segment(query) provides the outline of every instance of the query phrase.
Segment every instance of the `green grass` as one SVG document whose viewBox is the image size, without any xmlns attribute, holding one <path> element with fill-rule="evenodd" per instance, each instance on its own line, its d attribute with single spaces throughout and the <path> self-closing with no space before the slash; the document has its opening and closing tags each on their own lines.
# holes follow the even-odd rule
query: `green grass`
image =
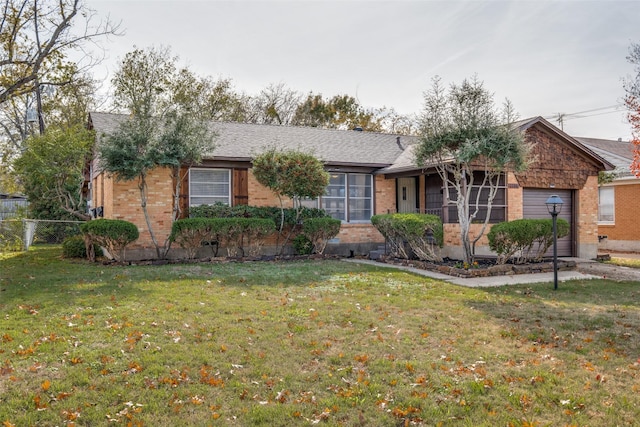
<svg viewBox="0 0 640 427">
<path fill-rule="evenodd" d="M 615 257 L 611 257 L 610 261 L 606 261 L 606 263 L 611 264 L 628 267 L 635 268 L 640 268 L 640 259 L 627 258 Z"/>
<path fill-rule="evenodd" d="M 437 425 L 492 426 L 634 425 L 640 406 L 640 284 L 599 280 L 565 282 L 557 292 L 548 284 L 482 289 L 462 288 L 395 270 L 333 260 L 280 263 L 241 263 L 152 266 L 109 266 L 61 259 L 59 247 L 37 247 L 26 253 L 0 255 L 0 422 L 7 426 L 117 425 L 278 426 L 300 425 L 355 426 Z"/>
</svg>

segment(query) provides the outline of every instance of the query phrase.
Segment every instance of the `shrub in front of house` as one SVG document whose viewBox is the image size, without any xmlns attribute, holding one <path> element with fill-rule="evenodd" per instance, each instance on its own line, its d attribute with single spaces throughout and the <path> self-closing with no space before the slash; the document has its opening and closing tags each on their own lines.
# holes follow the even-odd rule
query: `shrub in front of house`
<svg viewBox="0 0 640 427">
<path fill-rule="evenodd" d="M 534 261 L 540 261 L 553 242 L 553 226 L 552 219 L 519 219 L 511 221 L 494 224 L 487 235 L 490 249 L 498 255 L 497 264 L 503 264 L 510 260 L 517 264 L 521 264 Z M 557 237 L 561 238 L 569 235 L 569 223 L 560 217 L 557 221 Z"/>
<path fill-rule="evenodd" d="M 62 253 L 64 258 L 87 258 L 87 254 L 85 242 L 84 237 L 80 235 L 76 235 L 66 238 L 62 243 Z M 102 255 L 102 251 L 100 247 L 94 244 L 93 248 L 94 254 L 98 256 Z"/>
<path fill-rule="evenodd" d="M 329 240 L 335 237 L 339 233 L 341 225 L 341 221 L 327 216 L 328 217 L 314 218 L 309 218 L 303 221 L 301 235 L 306 237 L 312 243 L 312 253 L 323 254 Z"/>
<path fill-rule="evenodd" d="M 276 231 L 276 226 L 273 220 L 268 218 L 224 218 L 226 227 L 223 233 L 220 234 L 221 238 L 225 245 L 229 256 L 255 256 L 259 255 L 264 244 L 264 239 L 269 235 Z"/>
<path fill-rule="evenodd" d="M 438 250 L 443 244 L 443 224 L 439 216 L 427 214 L 384 214 L 372 216 L 371 222 L 385 238 L 390 249 L 391 255 L 398 258 L 409 259 L 412 255 L 421 260 L 438 262 L 442 260 Z"/>
<path fill-rule="evenodd" d="M 218 218 L 220 217 L 206 218 L 189 218 L 178 220 L 173 223 L 170 237 L 171 241 L 177 243 L 187 251 L 187 256 L 191 259 L 195 258 L 198 249 L 206 243 L 216 242 L 221 246 L 225 246 L 230 256 L 258 255 L 264 243 L 264 238 L 275 231 L 275 224 L 272 219 L 236 217 Z"/>
<path fill-rule="evenodd" d="M 219 240 L 218 231 L 214 228 L 214 222 L 207 218 L 185 218 L 173 222 L 169 241 L 177 243 L 182 248 L 186 250 L 188 259 L 194 259 L 198 250 L 202 247 L 205 242 L 211 242 Z"/>
<path fill-rule="evenodd" d="M 127 221 L 114 219 L 96 219 L 81 224 L 80 228 L 82 232 L 90 242 L 105 247 L 111 256 L 117 261 L 124 261 L 125 257 L 125 249 L 127 245 L 137 240 L 139 236 L 139 232 L 135 224 Z"/>
<path fill-rule="evenodd" d="M 313 253 L 313 244 L 307 236 L 303 234 L 298 234 L 292 241 L 292 243 L 295 253 L 299 255 L 309 255 Z"/>
<path fill-rule="evenodd" d="M 229 218 L 236 217 L 253 218 L 272 219 L 275 224 L 280 224 L 282 217 L 282 210 L 278 207 L 270 207 L 243 205 L 228 206 L 222 203 L 217 203 L 210 205 L 204 205 L 194 206 L 189 208 L 189 216 L 192 218 Z M 302 207 L 300 213 L 300 221 L 312 218 L 317 218 L 328 217 L 327 213 L 322 209 Z M 296 210 L 292 208 L 288 208 L 284 210 L 284 219 L 285 225 L 291 226 L 296 224 Z"/>
<path fill-rule="evenodd" d="M 313 219 L 333 219 L 322 209 L 301 207 L 298 216 L 295 208 L 282 209 L 274 206 L 258 206 L 242 205 L 230 206 L 220 203 L 209 205 L 200 205 L 189 208 L 189 214 L 191 218 L 236 218 L 272 220 L 276 228 L 268 234 L 277 233 L 282 220 L 288 235 L 287 240 L 293 235 L 295 240 L 296 235 L 302 232 L 302 225 Z M 254 231 L 248 230 L 240 234 L 231 227 L 224 239 L 229 256 L 256 255 L 266 236 L 251 236 Z M 316 250 L 324 251 L 326 243 L 322 244 L 320 240 L 316 240 L 318 244 Z M 295 252 L 301 254 L 302 246 L 298 247 L 294 244 Z M 317 235 L 317 239 L 322 239 L 321 235 Z M 246 245 L 247 237 L 250 244 Z M 300 239 L 298 245 L 303 243 Z"/>
</svg>

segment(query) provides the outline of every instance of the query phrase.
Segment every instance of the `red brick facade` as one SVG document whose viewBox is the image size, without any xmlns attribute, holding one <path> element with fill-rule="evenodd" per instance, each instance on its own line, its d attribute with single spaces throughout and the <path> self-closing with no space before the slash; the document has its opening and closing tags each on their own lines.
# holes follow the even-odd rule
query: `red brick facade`
<svg viewBox="0 0 640 427">
<path fill-rule="evenodd" d="M 614 219 L 613 223 L 602 223 L 598 225 L 598 235 L 607 237 L 601 241 L 600 245 L 603 250 L 621 251 L 640 252 L 640 222 L 638 218 L 639 214 L 640 201 L 640 179 L 632 178 L 616 181 L 606 186 L 612 186 L 614 189 Z"/>
<path fill-rule="evenodd" d="M 616 212 L 616 224 L 612 227 L 601 226 L 599 231 L 597 223 L 598 191 L 597 175 L 602 164 L 559 131 L 541 121 L 534 124 L 526 130 L 527 138 L 533 145 L 533 161 L 527 173 L 508 173 L 506 181 L 507 220 L 523 218 L 524 197 L 523 188 L 547 188 L 570 189 L 575 191 L 574 209 L 575 235 L 578 256 L 591 257 L 596 255 L 599 234 L 609 234 L 612 238 L 626 233 L 634 239 L 640 239 L 640 229 L 634 219 L 635 211 Z M 102 172 L 92 178 L 92 207 L 103 207 L 104 217 L 127 220 L 135 224 L 140 232 L 140 239 L 131 247 L 150 248 L 152 244 L 147 225 L 140 205 L 140 194 L 137 181 L 117 182 Z M 173 203 L 173 183 L 168 169 L 156 169 L 147 176 L 148 200 L 147 206 L 157 241 L 163 243 L 170 232 Z M 332 243 L 364 254 L 369 246 L 385 243 L 384 239 L 370 223 L 344 223 L 339 234 Z M 279 200 L 272 192 L 258 183 L 251 172 L 237 165 L 241 169 L 233 169 L 232 181 L 243 180 L 243 200 L 253 206 L 279 206 Z M 396 179 L 382 175 L 374 175 L 374 215 L 395 212 L 397 208 L 396 189 Z M 459 226 L 455 224 L 445 224 L 445 247 L 453 250 L 454 256 L 460 249 Z M 418 176 L 418 205 L 423 212 L 426 205 L 424 170 L 415 170 L 413 176 Z M 616 206 L 626 199 L 632 199 L 639 185 L 616 188 Z M 477 244 L 479 254 L 488 253 L 486 234 Z M 475 234 L 480 225 L 473 223 L 471 231 Z M 291 200 L 286 200 L 284 206 L 291 207 Z"/>
</svg>

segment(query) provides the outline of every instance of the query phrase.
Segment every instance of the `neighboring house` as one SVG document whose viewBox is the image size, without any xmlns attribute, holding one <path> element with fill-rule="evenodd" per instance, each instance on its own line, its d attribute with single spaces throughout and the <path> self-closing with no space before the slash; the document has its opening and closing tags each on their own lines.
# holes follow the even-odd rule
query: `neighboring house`
<svg viewBox="0 0 640 427">
<path fill-rule="evenodd" d="M 615 169 L 608 174 L 610 178 L 603 181 L 599 189 L 599 202 L 598 233 L 600 237 L 600 251 L 621 251 L 640 252 L 640 223 L 637 216 L 640 205 L 640 179 L 633 174 L 630 169 L 633 158 L 633 145 L 629 142 L 587 138 L 577 138 L 583 144 L 614 165 Z"/>
<path fill-rule="evenodd" d="M 20 209 L 26 209 L 29 204 L 27 199 L 25 196 L 13 194 L 4 193 L 0 193 L 0 220 L 10 219 L 15 217 Z"/>
<path fill-rule="evenodd" d="M 276 206 L 279 202 L 273 193 L 258 183 L 251 172 L 251 158 L 265 149 L 273 147 L 299 150 L 312 153 L 322 161 L 330 175 L 330 183 L 324 196 L 312 203 L 344 222 L 340 232 L 326 251 L 344 254 L 364 254 L 385 241 L 370 222 L 371 215 L 398 212 L 425 212 L 439 215 L 445 221 L 445 256 L 461 259 L 461 252 L 455 206 L 444 206 L 442 182 L 435 171 L 415 166 L 412 147 L 420 140 L 415 137 L 354 131 L 341 131 L 314 128 L 213 122 L 209 126 L 217 134 L 214 151 L 204 154 L 202 164 L 189 168 L 181 199 L 183 212 L 187 213 L 190 206 L 218 202 L 259 206 Z M 502 187 L 494 205 L 491 222 L 526 218 L 549 217 L 544 202 L 550 194 L 559 194 L 565 202 L 561 216 L 571 223 L 571 235 L 559 245 L 559 255 L 595 258 L 597 254 L 598 236 L 597 212 L 598 204 L 598 171 L 613 169 L 612 165 L 542 118 L 538 117 L 516 123 L 533 145 L 534 161 L 527 172 L 521 174 L 507 173 L 501 181 Z M 118 182 L 99 170 L 94 162 L 91 173 L 92 206 L 106 218 L 124 219 L 136 223 L 141 233 L 137 247 L 151 247 L 150 240 L 141 209 L 136 182 Z M 157 169 L 148 176 L 149 192 L 148 210 L 153 219 L 159 239 L 166 237 L 170 231 L 172 182 L 167 170 Z M 95 130 L 98 138 L 113 131 L 128 116 L 91 112 L 88 125 Z M 480 242 L 478 254 L 490 254 L 486 240 Z"/>
</svg>

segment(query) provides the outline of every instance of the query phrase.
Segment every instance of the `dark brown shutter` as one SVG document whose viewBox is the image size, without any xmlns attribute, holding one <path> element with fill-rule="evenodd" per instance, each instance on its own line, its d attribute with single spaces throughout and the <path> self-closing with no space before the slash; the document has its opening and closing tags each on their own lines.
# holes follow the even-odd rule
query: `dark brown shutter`
<svg viewBox="0 0 640 427">
<path fill-rule="evenodd" d="M 179 202 L 180 210 L 179 219 L 186 218 L 189 216 L 189 167 L 180 167 L 180 178 L 182 179 L 179 198 Z"/>
<path fill-rule="evenodd" d="M 232 183 L 233 197 L 233 205 L 248 205 L 248 169 L 233 169 L 233 179 Z"/>
</svg>

